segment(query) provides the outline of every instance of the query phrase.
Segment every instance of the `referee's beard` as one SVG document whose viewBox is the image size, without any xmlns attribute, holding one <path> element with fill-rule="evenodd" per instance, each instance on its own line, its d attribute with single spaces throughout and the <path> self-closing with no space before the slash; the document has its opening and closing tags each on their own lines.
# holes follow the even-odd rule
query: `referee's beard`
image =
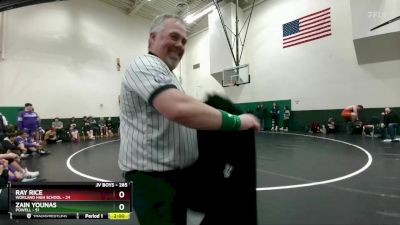
<svg viewBox="0 0 400 225">
<path fill-rule="evenodd" d="M 164 61 L 167 65 L 168 67 L 171 71 L 175 69 L 179 63 L 181 59 L 181 57 L 180 57 L 176 54 L 172 54 L 171 56 L 171 54 L 167 56 Z"/>
</svg>

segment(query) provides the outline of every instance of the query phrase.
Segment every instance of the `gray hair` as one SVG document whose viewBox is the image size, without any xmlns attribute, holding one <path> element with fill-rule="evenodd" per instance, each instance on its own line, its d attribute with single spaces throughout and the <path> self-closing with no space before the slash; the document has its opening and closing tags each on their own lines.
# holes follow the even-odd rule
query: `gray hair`
<svg viewBox="0 0 400 225">
<path fill-rule="evenodd" d="M 164 21 L 166 21 L 168 19 L 175 19 L 175 20 L 183 25 L 184 25 L 186 31 L 186 25 L 184 21 L 180 16 L 171 14 L 163 14 L 158 16 L 153 20 L 153 21 L 150 28 L 149 34 L 154 33 L 158 33 L 163 30 L 164 26 Z M 150 36 L 149 39 L 149 43 L 148 47 L 150 48 Z"/>
</svg>

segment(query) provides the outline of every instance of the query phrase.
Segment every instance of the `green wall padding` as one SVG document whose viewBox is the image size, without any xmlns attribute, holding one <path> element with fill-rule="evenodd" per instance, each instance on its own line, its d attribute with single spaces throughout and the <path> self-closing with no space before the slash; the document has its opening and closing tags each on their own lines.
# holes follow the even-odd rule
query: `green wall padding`
<svg viewBox="0 0 400 225">
<path fill-rule="evenodd" d="M 12 124 L 17 124 L 17 118 L 19 114 L 20 111 L 24 110 L 24 107 L 18 106 L 20 107 L 15 107 L 11 106 L 9 107 L 0 107 L 0 113 L 4 115 L 9 123 Z"/>
<path fill-rule="evenodd" d="M 256 110 L 257 104 L 258 106 L 261 102 L 262 103 L 266 112 L 264 116 L 264 127 L 267 129 L 271 129 L 272 123 L 270 112 L 272 108 L 272 104 L 275 102 L 277 105 L 280 111 L 279 127 L 282 127 L 283 121 L 283 117 L 284 107 L 287 106 L 289 107 L 289 110 L 291 110 L 291 100 L 277 100 L 275 101 L 265 101 L 259 102 L 241 103 L 235 104 L 242 112 L 246 112 L 251 113 L 257 116 Z"/>
<path fill-rule="evenodd" d="M 343 109 L 331 109 L 329 110 L 315 110 L 295 111 L 291 111 L 291 115 L 289 125 L 289 131 L 298 131 L 302 132 L 306 130 L 309 124 L 313 122 L 318 122 L 321 124 L 326 124 L 328 118 L 332 117 L 336 118 L 336 122 L 339 132 L 343 132 L 346 130 L 344 122 L 340 115 Z M 265 116 L 265 129 L 271 129 L 271 122 L 270 111 L 272 107 L 272 103 L 276 102 L 280 110 L 280 127 L 282 126 L 283 120 L 283 114 L 284 106 L 288 106 L 291 110 L 291 100 L 279 100 L 275 101 L 270 101 L 256 102 L 242 103 L 234 104 L 243 112 L 249 112 L 256 115 L 256 108 L 259 103 L 263 104 L 266 111 Z M 17 118 L 20 111 L 23 110 L 23 107 L 0 107 L 0 111 L 7 119 L 10 124 L 17 125 Z M 373 117 L 381 119 L 381 114 L 385 108 L 365 108 L 362 112 L 360 117 L 362 121 L 369 123 Z M 43 129 L 50 129 L 53 118 L 50 119 L 41 119 Z M 112 121 L 115 127 L 119 127 L 119 117 L 112 117 Z M 69 124 L 70 118 L 62 118 L 59 120 L 63 121 L 65 127 Z M 78 128 L 83 126 L 83 118 L 77 118 Z M 400 107 L 394 107 L 393 110 L 399 114 L 400 114 Z M 98 123 L 99 119 L 97 116 L 96 120 Z"/>
</svg>

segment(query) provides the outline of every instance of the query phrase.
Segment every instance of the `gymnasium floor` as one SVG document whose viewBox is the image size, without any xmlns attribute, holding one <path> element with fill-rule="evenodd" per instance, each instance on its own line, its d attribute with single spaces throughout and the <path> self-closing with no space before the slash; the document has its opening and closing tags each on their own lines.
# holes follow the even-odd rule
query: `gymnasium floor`
<svg viewBox="0 0 400 225">
<path fill-rule="evenodd" d="M 356 135 L 339 135 L 314 136 L 301 134 L 264 132 L 256 135 L 257 157 L 257 190 L 258 224 L 265 224 L 400 224 L 400 143 L 384 143 L 380 139 Z M 42 157 L 36 156 L 23 162 L 32 170 L 39 170 L 41 174 L 40 178 L 50 181 L 91 181 L 87 176 L 109 180 L 120 181 L 122 177 L 117 165 L 117 158 L 119 142 L 117 139 L 99 139 L 95 141 L 87 141 L 76 144 L 72 143 L 59 143 L 48 148 L 53 154 Z M 117 222 L 93 220 L 89 221 L 78 220 L 58 221 L 57 224 L 138 224 L 134 218 L 132 221 Z M 1 215 L 1 224 L 37 224 L 39 221 L 9 221 L 6 215 Z M 40 224 L 55 224 L 54 220 L 45 220 Z M 194 216 L 189 218 L 192 223 L 196 223 L 199 219 Z M 76 173 L 71 172 L 67 165 L 68 158 L 71 167 Z"/>
</svg>

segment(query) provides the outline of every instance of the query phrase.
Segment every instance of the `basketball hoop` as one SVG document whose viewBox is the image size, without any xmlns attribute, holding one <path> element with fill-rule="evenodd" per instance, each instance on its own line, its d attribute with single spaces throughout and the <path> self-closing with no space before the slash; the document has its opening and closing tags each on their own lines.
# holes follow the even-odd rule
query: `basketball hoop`
<svg viewBox="0 0 400 225">
<path fill-rule="evenodd" d="M 229 86 L 234 87 L 235 86 L 239 86 L 239 85 L 236 80 L 230 80 L 229 83 L 228 87 Z"/>
<path fill-rule="evenodd" d="M 239 86 L 241 85 L 250 83 L 249 65 L 248 64 L 244 65 L 238 66 L 223 70 L 222 75 L 222 86 L 225 87 Z"/>
</svg>

